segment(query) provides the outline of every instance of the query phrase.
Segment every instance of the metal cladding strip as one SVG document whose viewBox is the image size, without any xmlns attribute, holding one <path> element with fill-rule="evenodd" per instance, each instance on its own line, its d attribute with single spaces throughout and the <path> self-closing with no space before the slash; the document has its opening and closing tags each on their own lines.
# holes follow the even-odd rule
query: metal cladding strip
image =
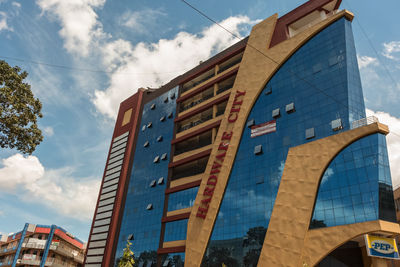
<svg viewBox="0 0 400 267">
<path fill-rule="evenodd" d="M 52 225 L 50 231 L 49 236 L 48 234 L 48 239 L 47 239 L 43 255 L 40 263 L 40 267 L 44 267 L 45 265 L 46 260 L 49 252 L 50 246 L 51 245 L 54 234 L 55 231 L 57 227 L 56 225 Z"/>
<path fill-rule="evenodd" d="M 26 234 L 29 224 L 27 223 L 25 223 L 25 225 L 21 235 L 15 255 L 11 266 L 14 267 L 16 266 L 17 262 L 17 260 L 19 256 L 21 250 L 22 244 Z"/>
<path fill-rule="evenodd" d="M 118 136 L 113 139 L 113 142 L 116 142 L 125 137 L 129 135 L 129 131 L 126 132 Z"/>
</svg>

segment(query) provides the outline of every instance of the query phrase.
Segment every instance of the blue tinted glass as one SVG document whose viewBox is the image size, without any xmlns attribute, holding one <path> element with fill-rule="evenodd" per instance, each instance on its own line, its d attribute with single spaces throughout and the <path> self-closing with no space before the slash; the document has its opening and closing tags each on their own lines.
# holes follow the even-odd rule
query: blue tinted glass
<svg viewBox="0 0 400 267">
<path fill-rule="evenodd" d="M 164 242 L 182 240 L 186 240 L 187 229 L 187 225 L 188 219 L 183 219 L 185 220 L 180 220 L 166 223 L 165 229 Z"/>
<path fill-rule="evenodd" d="M 147 148 L 140 145 L 136 146 L 131 174 L 128 187 L 126 200 L 117 247 L 116 256 L 116 261 L 121 256 L 126 243 L 127 236 L 133 233 L 134 237 L 132 248 L 136 258 L 157 257 L 157 250 L 159 246 L 161 227 L 161 222 L 164 206 L 166 183 L 157 184 L 153 187 L 149 186 L 153 180 L 157 181 L 161 177 L 167 177 L 168 173 L 168 160 L 161 160 L 157 163 L 153 163 L 154 158 L 165 153 L 169 154 L 173 132 L 174 123 L 171 117 L 162 122 L 159 120 L 160 116 L 166 116 L 170 113 L 176 110 L 176 102 L 172 98 L 169 102 L 164 102 L 165 97 L 170 96 L 177 93 L 177 88 L 175 88 L 144 105 L 142 114 L 141 125 L 146 125 L 152 121 L 152 127 L 138 132 L 137 144 L 143 144 L 148 140 L 150 144 Z M 163 142 L 157 142 L 158 136 L 163 136 Z M 152 203 L 152 209 L 147 211 L 146 207 Z M 151 104 L 155 104 L 156 109 L 151 109 Z"/>
<path fill-rule="evenodd" d="M 169 193 L 168 200 L 168 211 L 171 211 L 186 208 L 193 206 L 194 201 L 197 193 L 198 187 L 194 187 L 189 189 L 170 194 Z"/>
<path fill-rule="evenodd" d="M 380 219 L 389 221 L 396 222 L 392 187 L 386 147 L 386 140 L 384 135 L 380 134 L 375 134 L 363 138 L 353 143 L 340 152 L 330 164 L 324 174 L 319 188 L 310 228 L 319 228 Z"/>
<path fill-rule="evenodd" d="M 256 266 L 269 222 L 289 148 L 296 146 L 348 130 L 352 121 L 365 117 L 365 111 L 355 49 L 351 29 L 351 23 L 343 18 L 334 23 L 319 33 L 305 44 L 286 61 L 270 80 L 264 90 L 271 94 L 261 93 L 250 113 L 248 118 L 254 119 L 257 125 L 273 120 L 272 111 L 278 108 L 283 111 L 288 103 L 295 103 L 296 112 L 291 113 L 281 112 L 280 117 L 276 118 L 276 131 L 271 133 L 252 138 L 250 136 L 251 129 L 245 126 L 221 206 L 203 262 L 206 266 L 226 264 L 230 266 Z M 343 129 L 336 131 L 332 130 L 330 122 L 339 118 L 342 122 Z M 307 140 L 305 134 L 306 129 L 314 128 L 314 138 Z M 262 145 L 263 155 L 253 155 L 255 145 Z M 333 217 L 337 211 L 332 209 L 327 209 L 327 217 Z M 358 203 L 358 199 L 348 199 Z M 328 207 L 333 204 L 325 203 Z"/>
</svg>

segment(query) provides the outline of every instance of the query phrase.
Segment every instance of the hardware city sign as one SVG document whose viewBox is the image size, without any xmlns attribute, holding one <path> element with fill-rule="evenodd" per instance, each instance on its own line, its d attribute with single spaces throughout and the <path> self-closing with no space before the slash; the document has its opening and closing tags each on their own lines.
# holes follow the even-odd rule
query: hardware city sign
<svg viewBox="0 0 400 267">
<path fill-rule="evenodd" d="M 208 177 L 206 186 L 202 194 L 202 199 L 199 207 L 195 216 L 200 218 L 205 219 L 208 211 L 209 205 L 212 199 L 214 191 L 218 181 L 218 177 L 227 151 L 229 146 L 229 142 L 232 136 L 232 131 L 224 131 L 222 135 L 221 141 L 218 147 L 218 151 L 213 163 L 210 174 Z M 228 125 L 227 127 L 236 122 L 238 118 L 238 114 L 240 110 L 241 106 L 243 102 L 243 97 L 246 93 L 244 90 L 243 92 L 238 90 L 235 95 L 234 101 L 228 117 Z"/>
</svg>

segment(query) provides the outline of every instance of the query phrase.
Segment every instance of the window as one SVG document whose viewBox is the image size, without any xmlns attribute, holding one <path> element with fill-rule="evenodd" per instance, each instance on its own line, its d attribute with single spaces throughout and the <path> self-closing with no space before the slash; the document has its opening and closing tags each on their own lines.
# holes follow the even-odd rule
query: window
<svg viewBox="0 0 400 267">
<path fill-rule="evenodd" d="M 267 95 L 271 94 L 272 92 L 272 86 L 268 84 L 267 84 L 265 88 L 264 94 Z"/>
<path fill-rule="evenodd" d="M 254 126 L 255 125 L 255 121 L 256 120 L 252 119 L 248 121 L 246 126 L 249 127 Z"/>
<path fill-rule="evenodd" d="M 167 153 L 165 153 L 161 155 L 161 160 L 166 160 L 167 158 Z"/>
<path fill-rule="evenodd" d="M 170 97 L 171 99 L 175 99 L 175 93 L 172 93 Z"/>
<path fill-rule="evenodd" d="M 164 183 L 164 177 L 160 177 L 158 180 L 158 184 L 160 185 Z"/>
<path fill-rule="evenodd" d="M 150 184 L 150 187 L 155 187 L 156 184 L 156 180 L 152 180 Z"/>
<path fill-rule="evenodd" d="M 157 139 L 157 142 L 161 142 L 163 140 L 163 136 L 160 135 Z"/>
<path fill-rule="evenodd" d="M 146 209 L 148 210 L 152 210 L 153 206 L 151 203 L 147 205 Z"/>
<path fill-rule="evenodd" d="M 143 146 L 146 147 L 150 146 L 149 145 L 149 142 L 147 141 L 146 141 Z"/>
<path fill-rule="evenodd" d="M 156 107 L 157 106 L 153 103 L 150 108 L 152 109 L 150 110 L 154 110 Z"/>
<path fill-rule="evenodd" d="M 145 131 L 146 127 L 146 125 L 143 125 L 142 127 L 142 131 Z"/>
<path fill-rule="evenodd" d="M 127 238 L 127 240 L 134 240 L 134 235 L 133 234 L 129 234 Z"/>
<path fill-rule="evenodd" d="M 165 260 L 164 264 L 163 262 L 163 267 L 168 267 L 169 266 L 169 262 L 170 262 L 168 258 L 167 260 Z"/>
<path fill-rule="evenodd" d="M 337 131 L 342 129 L 343 128 L 342 123 L 340 117 L 339 119 L 333 120 L 331 123 L 332 130 Z"/>
<path fill-rule="evenodd" d="M 294 103 L 293 102 L 289 104 L 287 104 L 285 109 L 287 113 L 291 113 L 295 111 Z"/>
<path fill-rule="evenodd" d="M 308 128 L 310 129 L 306 129 L 305 134 L 306 139 L 310 139 L 315 137 L 315 132 L 314 128 Z"/>
<path fill-rule="evenodd" d="M 321 71 L 322 69 L 322 64 L 319 63 L 313 66 L 313 73 L 317 73 Z"/>
<path fill-rule="evenodd" d="M 262 154 L 262 145 L 258 145 L 254 147 L 254 153 L 255 155 L 259 155 Z"/>
<path fill-rule="evenodd" d="M 151 128 L 152 126 L 152 122 L 149 122 L 147 125 L 148 128 Z"/>
<path fill-rule="evenodd" d="M 159 156 L 156 156 L 153 161 L 153 163 L 158 163 L 160 158 Z"/>
<path fill-rule="evenodd" d="M 173 112 L 171 112 L 168 114 L 168 118 L 172 118 L 173 116 Z"/>
<path fill-rule="evenodd" d="M 168 96 L 166 96 L 163 101 L 165 102 L 163 103 L 167 103 L 168 101 Z"/>
<path fill-rule="evenodd" d="M 329 59 L 329 66 L 332 66 L 337 64 L 338 62 L 338 57 L 336 56 L 332 57 Z"/>
<path fill-rule="evenodd" d="M 160 119 L 161 122 L 164 122 L 165 120 L 165 116 L 162 116 Z"/>
<path fill-rule="evenodd" d="M 272 117 L 274 118 L 278 118 L 280 115 L 280 110 L 278 107 L 276 110 L 275 108 L 272 112 Z"/>
</svg>

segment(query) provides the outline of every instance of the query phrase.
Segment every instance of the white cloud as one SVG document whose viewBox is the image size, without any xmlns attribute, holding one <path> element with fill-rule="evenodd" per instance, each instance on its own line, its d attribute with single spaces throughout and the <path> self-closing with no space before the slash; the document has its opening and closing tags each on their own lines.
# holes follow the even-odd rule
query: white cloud
<svg viewBox="0 0 400 267">
<path fill-rule="evenodd" d="M 357 55 L 357 59 L 358 63 L 360 69 L 365 68 L 371 65 L 371 66 L 375 66 L 379 65 L 376 58 L 371 57 L 367 56 L 361 56 Z"/>
<path fill-rule="evenodd" d="M 171 79 L 197 65 L 199 61 L 207 59 L 214 53 L 218 52 L 238 41 L 231 35 L 216 25 L 204 29 L 199 35 L 181 32 L 176 35 L 174 39 L 162 39 L 155 43 L 150 44 L 140 43 L 133 47 L 129 42 L 122 40 L 118 40 L 109 43 L 103 47 L 103 63 L 117 72 L 110 76 L 110 86 L 104 91 L 97 90 L 93 101 L 98 110 L 102 113 L 110 117 L 115 117 L 120 102 L 134 93 L 141 87 L 157 87 L 167 82 Z M 238 35 L 244 28 L 254 23 L 248 17 L 242 16 L 230 17 L 220 23 Z M 132 73 L 132 75 L 122 75 L 117 73 Z"/>
<path fill-rule="evenodd" d="M 79 181 L 73 177 L 73 168 L 65 167 L 67 168 L 45 170 L 37 157 L 33 156 L 24 157 L 20 154 L 19 153 L 2 160 L 3 167 L 0 170 L 0 190 L 17 196 L 26 201 L 42 203 L 62 215 L 72 217 L 81 220 L 88 220 L 92 218 L 100 183 L 99 179 L 80 179 Z"/>
<path fill-rule="evenodd" d="M 17 8 L 21 8 L 21 4 L 18 2 L 12 2 L 12 5 Z"/>
<path fill-rule="evenodd" d="M 7 14 L 5 12 L 1 11 L 0 12 L 0 32 L 4 30 L 5 32 L 5 30 L 9 31 L 13 31 L 12 27 L 10 27 L 7 23 Z"/>
<path fill-rule="evenodd" d="M 87 56 L 89 53 L 89 49 L 92 44 L 103 37 L 104 37 L 104 34 L 101 23 L 97 19 L 98 17 L 94 10 L 96 8 L 101 8 L 104 4 L 106 0 L 71 0 L 67 1 L 63 0 L 37 0 L 37 4 L 39 5 L 43 12 L 53 15 L 61 22 L 61 29 L 59 33 L 65 42 L 64 46 L 70 53 L 83 56 Z"/>
<path fill-rule="evenodd" d="M 45 128 L 44 126 L 43 131 L 45 135 L 46 136 L 50 137 L 54 135 L 54 129 L 52 127 L 48 126 L 46 127 Z"/>
<path fill-rule="evenodd" d="M 139 11 L 127 11 L 122 15 L 120 19 L 120 23 L 121 25 L 132 29 L 137 32 L 142 33 L 146 33 L 149 31 L 149 27 L 153 26 L 156 24 L 156 20 L 161 17 L 168 15 L 160 10 L 151 9 L 147 8 Z"/>
<path fill-rule="evenodd" d="M 383 52 L 382 54 L 386 57 L 393 60 L 400 60 L 400 41 L 391 41 L 393 42 L 385 43 L 383 45 L 384 47 Z"/>
<path fill-rule="evenodd" d="M 400 118 L 395 117 L 387 113 L 379 111 L 376 112 L 369 109 L 366 109 L 367 116 L 374 116 L 378 118 L 380 122 L 389 126 L 390 132 L 387 136 L 387 143 L 391 172 L 393 187 L 396 188 L 400 186 Z"/>
</svg>

